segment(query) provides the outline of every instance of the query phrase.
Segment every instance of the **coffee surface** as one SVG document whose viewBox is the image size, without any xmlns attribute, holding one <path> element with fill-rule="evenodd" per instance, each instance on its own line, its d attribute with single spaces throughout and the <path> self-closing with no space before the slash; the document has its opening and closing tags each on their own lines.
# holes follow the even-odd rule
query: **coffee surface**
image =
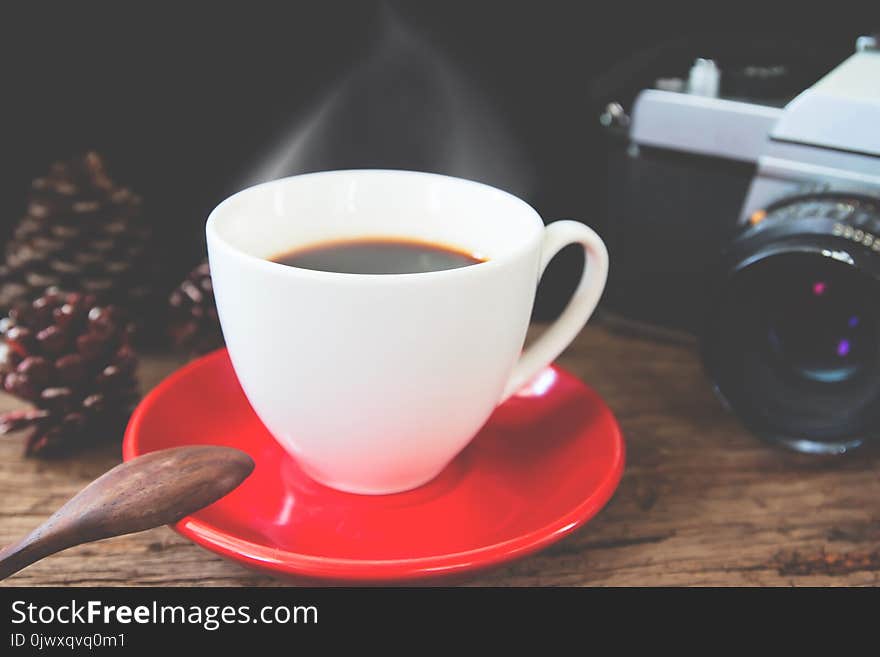
<svg viewBox="0 0 880 657">
<path fill-rule="evenodd" d="M 458 268 L 480 263 L 484 260 L 466 252 L 444 245 L 405 239 L 383 238 L 373 238 L 321 243 L 296 249 L 271 258 L 274 262 L 295 267 L 320 271 L 357 274 L 397 274 L 420 273 Z"/>
</svg>

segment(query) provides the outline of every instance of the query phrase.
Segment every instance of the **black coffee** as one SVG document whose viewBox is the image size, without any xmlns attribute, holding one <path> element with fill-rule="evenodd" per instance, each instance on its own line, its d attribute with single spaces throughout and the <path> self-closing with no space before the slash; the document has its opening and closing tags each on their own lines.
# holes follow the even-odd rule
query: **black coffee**
<svg viewBox="0 0 880 657">
<path fill-rule="evenodd" d="M 298 249 L 270 258 L 274 262 L 300 268 L 330 272 L 360 274 L 397 274 L 418 273 L 453 269 L 480 263 L 483 259 L 445 245 L 402 239 L 374 238 L 354 240 L 329 242 Z"/>
</svg>

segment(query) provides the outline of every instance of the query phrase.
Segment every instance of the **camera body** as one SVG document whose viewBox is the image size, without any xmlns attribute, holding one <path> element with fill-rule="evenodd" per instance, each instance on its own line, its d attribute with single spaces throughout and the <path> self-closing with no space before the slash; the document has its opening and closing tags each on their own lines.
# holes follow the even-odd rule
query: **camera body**
<svg viewBox="0 0 880 657">
<path fill-rule="evenodd" d="M 747 98 L 717 98 L 717 69 L 700 59 L 692 71 L 689 89 L 647 89 L 638 94 L 629 117 L 611 105 L 602 119 L 610 138 L 607 241 L 613 262 L 605 306 L 627 318 L 698 333 L 707 370 L 723 400 L 757 433 L 802 451 L 841 453 L 880 432 L 880 50 L 863 40 L 863 47 L 809 88 L 787 102 Z"/>
<path fill-rule="evenodd" d="M 626 317 L 697 332 L 703 319 L 702 306 L 712 283 L 707 276 L 730 243 L 744 230 L 753 214 L 788 197 L 834 190 L 880 196 L 880 51 L 865 50 L 852 56 L 824 79 L 786 105 L 769 104 L 759 99 L 730 99 L 649 88 L 638 95 L 630 117 L 607 128 L 610 139 L 607 241 L 615 259 L 606 304 Z M 857 98 L 873 91 L 873 98 Z"/>
</svg>

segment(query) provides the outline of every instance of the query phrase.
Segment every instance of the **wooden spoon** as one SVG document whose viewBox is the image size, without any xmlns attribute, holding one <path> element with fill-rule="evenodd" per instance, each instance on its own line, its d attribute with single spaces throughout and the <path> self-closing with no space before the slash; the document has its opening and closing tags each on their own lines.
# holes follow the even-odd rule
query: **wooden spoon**
<svg viewBox="0 0 880 657">
<path fill-rule="evenodd" d="M 219 499 L 234 489 L 250 475 L 254 468 L 254 462 L 248 455 L 234 448 L 214 446 L 187 446 L 153 452 L 116 466 L 88 485 L 41 525 L 19 542 L 0 551 L 0 580 L 39 560 L 73 546 L 115 536 L 137 532 L 167 524 L 172 524 Z"/>
</svg>

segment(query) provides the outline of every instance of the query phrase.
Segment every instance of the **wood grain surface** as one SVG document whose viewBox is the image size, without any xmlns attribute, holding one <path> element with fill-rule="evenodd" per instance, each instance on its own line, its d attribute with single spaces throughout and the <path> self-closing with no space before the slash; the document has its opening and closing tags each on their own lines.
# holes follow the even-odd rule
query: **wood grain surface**
<svg viewBox="0 0 880 657">
<path fill-rule="evenodd" d="M 686 340 L 660 340 L 599 323 L 590 325 L 559 361 L 604 395 L 621 423 L 628 448 L 627 468 L 619 489 L 608 506 L 588 525 L 544 552 L 467 581 L 473 585 L 880 585 L 880 449 L 871 446 L 844 458 L 803 457 L 765 444 L 748 434 L 717 402 L 703 377 L 694 345 Z M 77 585 L 266 586 L 289 584 L 248 570 L 197 547 L 165 527 L 74 548 L 33 565 L 0 585 Z M 118 443 L 96 448 L 69 460 L 49 462 L 23 458 L 21 436 L 0 438 L 0 545 L 14 541 L 36 526 L 81 488 L 120 460 Z M 144 358 L 140 375 L 148 389 L 183 361 L 161 354 Z M 0 397 L 0 409 L 14 408 L 16 400 Z"/>
</svg>

